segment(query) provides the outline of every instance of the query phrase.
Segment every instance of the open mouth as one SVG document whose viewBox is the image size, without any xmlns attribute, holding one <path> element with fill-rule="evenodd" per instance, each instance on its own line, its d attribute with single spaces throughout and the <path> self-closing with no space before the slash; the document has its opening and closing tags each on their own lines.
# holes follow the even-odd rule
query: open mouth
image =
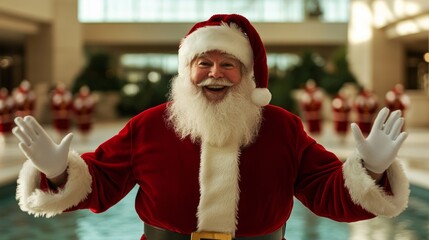
<svg viewBox="0 0 429 240">
<path fill-rule="evenodd" d="M 221 101 L 226 95 L 228 91 L 229 87 L 230 86 L 220 85 L 206 85 L 208 86 L 203 86 L 202 89 L 204 94 L 207 99 L 213 102 Z"/>
<path fill-rule="evenodd" d="M 228 87 L 229 86 L 217 85 L 210 85 L 203 87 L 207 90 L 217 92 L 222 91 Z"/>
</svg>

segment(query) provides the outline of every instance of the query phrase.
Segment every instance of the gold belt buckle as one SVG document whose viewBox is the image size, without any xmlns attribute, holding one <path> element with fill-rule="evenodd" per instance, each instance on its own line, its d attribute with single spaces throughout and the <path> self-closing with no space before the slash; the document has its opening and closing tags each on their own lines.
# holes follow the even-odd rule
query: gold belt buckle
<svg viewBox="0 0 429 240">
<path fill-rule="evenodd" d="M 191 240 L 202 240 L 206 239 L 211 240 L 232 240 L 232 235 L 227 233 L 211 232 L 192 232 L 191 236 Z"/>
</svg>

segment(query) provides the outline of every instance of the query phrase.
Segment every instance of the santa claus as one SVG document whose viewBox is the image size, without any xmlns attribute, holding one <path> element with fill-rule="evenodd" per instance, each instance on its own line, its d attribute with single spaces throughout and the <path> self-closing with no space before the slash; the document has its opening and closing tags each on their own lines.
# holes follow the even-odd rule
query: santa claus
<svg viewBox="0 0 429 240">
<path fill-rule="evenodd" d="M 208 20 L 195 25 L 180 43 L 178 75 L 173 79 L 169 102 L 144 111 L 130 120 L 119 133 L 99 146 L 95 151 L 82 154 L 69 150 L 73 134 L 67 135 L 57 146 L 33 117 L 17 118 L 14 132 L 20 141 L 21 149 L 29 159 L 24 165 L 18 178 L 17 197 L 21 209 L 37 216 L 51 217 L 66 211 L 87 208 L 95 212 L 105 211 L 119 201 L 138 185 L 135 209 L 145 225 L 142 239 L 154 240 L 197 239 L 271 239 L 280 240 L 284 237 L 285 224 L 291 213 L 295 197 L 315 213 L 339 221 L 354 221 L 371 218 L 377 215 L 396 216 L 406 208 L 409 193 L 408 182 L 400 163 L 395 160 L 398 150 L 407 135 L 395 129 L 403 123 L 399 114 L 392 114 L 381 129 L 388 113 L 387 108 L 381 111 L 371 136 L 365 139 L 357 126 L 353 127 L 358 150 L 344 163 L 306 134 L 300 118 L 281 108 L 269 104 L 268 75 L 265 49 L 257 32 L 247 19 L 239 15 L 214 15 Z M 388 135 L 385 129 L 392 130 L 395 134 Z"/>
</svg>

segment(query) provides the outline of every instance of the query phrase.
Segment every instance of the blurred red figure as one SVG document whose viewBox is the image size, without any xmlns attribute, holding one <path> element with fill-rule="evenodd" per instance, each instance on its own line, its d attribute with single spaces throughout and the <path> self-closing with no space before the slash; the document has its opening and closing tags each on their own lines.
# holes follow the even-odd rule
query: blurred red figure
<svg viewBox="0 0 429 240">
<path fill-rule="evenodd" d="M 53 112 L 53 126 L 56 131 L 61 135 L 69 132 L 71 128 L 72 106 L 72 95 L 70 91 L 66 87 L 64 84 L 58 84 L 52 93 L 51 103 L 51 107 Z"/>
<path fill-rule="evenodd" d="M 17 116 L 22 117 L 28 115 L 33 115 L 34 110 L 35 106 L 36 96 L 34 92 L 31 88 L 31 85 L 29 81 L 25 80 L 23 80 L 18 87 L 13 90 L 12 94 L 15 104 L 15 111 L 16 109 L 15 116 Z"/>
<path fill-rule="evenodd" d="M 322 91 L 318 88 L 314 80 L 310 80 L 306 82 L 304 92 L 301 97 L 301 105 L 303 112 L 303 116 L 305 121 L 307 125 L 308 130 L 311 134 L 316 135 L 321 133 L 322 119 L 321 109 L 322 110 L 323 95 Z"/>
<path fill-rule="evenodd" d="M 389 108 L 390 112 L 397 110 L 401 110 L 402 111 L 402 115 L 405 119 L 405 112 L 408 107 L 410 103 L 410 101 L 409 96 L 404 93 L 404 88 L 402 84 L 397 84 L 391 89 L 393 90 L 388 91 L 385 96 L 385 104 L 387 108 Z M 405 127 L 405 123 L 402 128 L 403 131 Z"/>
<path fill-rule="evenodd" d="M 354 102 L 354 108 L 357 114 L 357 123 L 361 130 L 363 134 L 367 136 L 370 132 L 375 115 L 377 113 L 378 107 L 378 102 L 377 98 L 371 91 L 367 89 L 363 89 L 356 98 Z"/>
<path fill-rule="evenodd" d="M 351 105 L 348 98 L 341 90 L 337 95 L 332 101 L 333 120 L 334 128 L 338 135 L 342 137 L 344 137 L 347 133 L 349 125 L 349 117 L 351 109 Z"/>
<path fill-rule="evenodd" d="M 0 134 L 6 135 L 10 134 L 12 129 L 14 125 L 13 123 L 14 113 L 14 102 L 13 97 L 9 95 L 9 91 L 5 88 L 0 89 Z"/>
<path fill-rule="evenodd" d="M 82 86 L 79 90 L 75 97 L 73 101 L 73 109 L 75 117 L 78 130 L 84 135 L 88 134 L 92 128 L 92 115 L 94 111 L 95 103 L 94 97 L 91 94 L 90 90 L 88 86 Z"/>
<path fill-rule="evenodd" d="M 385 96 L 385 103 L 386 107 L 390 110 L 390 112 L 397 110 L 401 110 L 404 117 L 405 112 L 408 107 L 410 103 L 410 101 L 409 96 L 404 93 L 404 88 L 402 84 L 397 84 L 391 89 L 393 90 L 388 91 Z"/>
</svg>

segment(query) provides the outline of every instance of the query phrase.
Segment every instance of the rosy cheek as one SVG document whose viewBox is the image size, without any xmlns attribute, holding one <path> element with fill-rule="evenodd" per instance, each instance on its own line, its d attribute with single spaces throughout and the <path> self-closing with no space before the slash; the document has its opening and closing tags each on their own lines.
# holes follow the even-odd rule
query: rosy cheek
<svg viewBox="0 0 429 240">
<path fill-rule="evenodd" d="M 242 76 L 240 74 L 236 74 L 231 78 L 230 78 L 233 82 L 235 84 L 239 84 L 241 81 Z"/>
<path fill-rule="evenodd" d="M 198 71 L 191 71 L 191 80 L 193 84 L 197 84 L 201 82 L 203 79 L 204 74 L 197 70 Z"/>
</svg>

